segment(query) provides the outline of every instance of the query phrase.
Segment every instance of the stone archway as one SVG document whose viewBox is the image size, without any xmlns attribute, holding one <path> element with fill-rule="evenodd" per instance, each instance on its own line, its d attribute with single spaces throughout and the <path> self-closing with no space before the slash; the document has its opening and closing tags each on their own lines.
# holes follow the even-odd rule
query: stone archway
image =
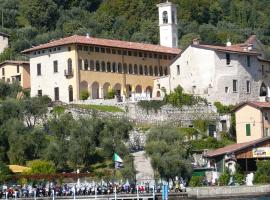
<svg viewBox="0 0 270 200">
<path fill-rule="evenodd" d="M 268 94 L 268 88 L 264 82 L 263 81 L 260 87 L 260 95 L 261 97 L 269 95 Z"/>
<path fill-rule="evenodd" d="M 141 85 L 137 85 L 135 89 L 135 93 L 141 94 L 142 92 L 142 86 Z"/>
<path fill-rule="evenodd" d="M 146 94 L 149 94 L 150 98 L 152 98 L 152 92 L 153 90 L 151 86 L 148 86 L 145 91 L 146 91 Z"/>
<path fill-rule="evenodd" d="M 103 98 L 107 98 L 108 96 L 109 89 L 110 87 L 110 83 L 106 82 L 103 86 Z"/>
<path fill-rule="evenodd" d="M 128 84 L 127 83 L 126 88 L 127 97 L 131 97 L 132 95 L 132 85 Z"/>
<path fill-rule="evenodd" d="M 87 81 L 81 81 L 80 84 L 80 91 L 85 90 L 89 91 L 88 90 L 88 85 Z"/>
<path fill-rule="evenodd" d="M 98 82 L 94 82 L 92 85 L 91 90 L 92 90 L 91 95 L 92 93 L 92 99 L 99 99 L 100 98 L 99 91 L 99 83 Z"/>
<path fill-rule="evenodd" d="M 121 96 L 121 84 L 118 83 L 114 85 L 114 89 L 116 94 L 117 95 Z"/>
<path fill-rule="evenodd" d="M 156 96 L 156 97 L 160 97 L 161 95 L 160 91 L 157 91 Z"/>
</svg>

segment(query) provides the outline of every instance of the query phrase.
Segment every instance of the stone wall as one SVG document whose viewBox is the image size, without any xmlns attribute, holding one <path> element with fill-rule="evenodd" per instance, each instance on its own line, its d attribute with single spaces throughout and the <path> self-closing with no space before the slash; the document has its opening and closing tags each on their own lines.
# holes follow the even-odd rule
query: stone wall
<svg viewBox="0 0 270 200">
<path fill-rule="evenodd" d="M 209 187 L 193 187 L 187 188 L 187 191 L 189 198 L 208 198 L 227 197 L 240 197 L 255 196 L 259 196 L 263 195 L 270 194 L 270 185 L 257 185 L 255 186 L 229 186 Z"/>
<path fill-rule="evenodd" d="M 133 104 L 128 104 L 127 109 L 128 109 L 127 116 L 132 121 L 137 124 L 158 124 L 169 123 L 180 126 L 190 126 L 194 120 L 201 119 L 215 121 L 219 121 L 219 116 L 217 113 L 215 108 L 211 106 L 205 106 L 201 105 L 192 107 L 184 107 L 181 109 L 176 108 L 169 105 L 164 105 L 166 106 L 161 107 L 161 109 L 156 111 L 154 110 L 148 110 L 148 111 L 142 108 L 135 103 L 131 103 Z"/>
<path fill-rule="evenodd" d="M 87 115 L 92 116 L 94 114 L 100 117 L 128 118 L 129 120 L 137 125 L 147 124 L 152 125 L 172 124 L 178 126 L 186 127 L 191 126 L 193 121 L 199 119 L 208 120 L 216 122 L 217 128 L 220 120 L 220 115 L 216 112 L 216 108 L 212 106 L 208 106 L 200 105 L 192 107 L 184 107 L 181 109 L 173 107 L 169 105 L 165 105 L 158 110 L 157 111 L 153 110 L 146 110 L 142 108 L 136 103 L 123 103 L 119 104 L 115 104 L 114 106 L 118 106 L 126 112 L 118 113 L 113 113 L 96 111 L 84 109 L 80 109 L 75 107 L 70 107 L 68 112 L 72 112 L 74 116 Z M 103 101 L 102 105 L 106 105 Z M 110 101 L 108 105 L 112 105 Z"/>
</svg>

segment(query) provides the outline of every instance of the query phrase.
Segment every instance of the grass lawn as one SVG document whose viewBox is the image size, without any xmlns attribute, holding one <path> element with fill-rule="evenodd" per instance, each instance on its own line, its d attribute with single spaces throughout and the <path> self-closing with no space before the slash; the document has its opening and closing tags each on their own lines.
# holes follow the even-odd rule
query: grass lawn
<svg viewBox="0 0 270 200">
<path fill-rule="evenodd" d="M 74 107 L 76 107 L 84 109 L 96 110 L 106 112 L 124 112 L 123 110 L 115 106 L 100 105 L 96 105 L 82 104 L 73 104 Z"/>
</svg>

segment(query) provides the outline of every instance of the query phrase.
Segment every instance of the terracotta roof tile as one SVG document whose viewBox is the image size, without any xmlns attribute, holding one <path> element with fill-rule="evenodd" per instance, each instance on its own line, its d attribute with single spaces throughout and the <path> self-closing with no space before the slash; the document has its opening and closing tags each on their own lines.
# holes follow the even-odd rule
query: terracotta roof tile
<svg viewBox="0 0 270 200">
<path fill-rule="evenodd" d="M 243 107 L 243 106 L 248 105 L 258 109 L 266 108 L 270 108 L 270 102 L 262 102 L 248 101 L 250 102 L 245 102 L 241 103 L 235 107 L 233 111 L 236 111 Z"/>
<path fill-rule="evenodd" d="M 0 31 L 0 35 L 4 36 L 5 37 L 9 37 L 11 36 L 5 33 L 1 32 Z"/>
<path fill-rule="evenodd" d="M 4 65 L 5 64 L 20 64 L 18 65 L 23 64 L 29 64 L 29 61 L 19 61 L 11 60 L 7 60 L 5 61 L 1 63 L 0 62 L 0 66 Z"/>
<path fill-rule="evenodd" d="M 223 46 L 207 45 L 201 44 L 195 45 L 193 44 L 194 47 L 204 48 L 218 51 L 227 52 L 239 53 L 248 54 L 258 55 L 261 53 L 254 51 L 246 49 L 248 48 L 247 46 L 243 46 L 239 44 L 228 46 Z"/>
<path fill-rule="evenodd" d="M 254 145 L 265 141 L 270 139 L 270 137 L 265 137 L 260 139 L 248 142 L 242 143 L 237 143 L 225 146 L 225 147 L 214 150 L 209 151 L 206 153 L 206 157 L 213 157 L 221 155 L 233 153 L 241 150 Z"/>
<path fill-rule="evenodd" d="M 90 37 L 75 35 L 68 37 L 57 40 L 52 41 L 48 43 L 39 45 L 35 47 L 25 50 L 21 53 L 29 53 L 33 51 L 43 49 L 70 44 L 95 45 L 103 46 L 108 47 L 113 47 L 127 49 L 132 49 L 136 50 L 149 51 L 163 53 L 174 54 L 178 54 L 182 51 L 179 49 L 166 47 L 158 45 L 149 44 L 132 42 L 124 41 L 117 40 L 105 39 Z"/>
</svg>

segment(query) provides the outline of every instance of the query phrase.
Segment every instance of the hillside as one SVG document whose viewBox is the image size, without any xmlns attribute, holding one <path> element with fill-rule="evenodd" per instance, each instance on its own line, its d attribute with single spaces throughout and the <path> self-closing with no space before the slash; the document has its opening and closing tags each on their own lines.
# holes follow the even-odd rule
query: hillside
<svg viewBox="0 0 270 200">
<path fill-rule="evenodd" d="M 55 39 L 74 34 L 80 34 L 84 35 L 88 32 L 92 36 L 143 42 L 157 44 L 159 40 L 159 31 L 157 23 L 157 11 L 156 4 L 163 1 L 159 0 L 56 0 L 0 0 L 0 12 L 3 11 L 3 28 L 0 28 L 0 32 L 4 32 L 11 35 L 10 49 L 6 50 L 0 57 L 0 61 L 7 59 L 23 59 L 19 52 L 34 45 L 47 42 L 52 39 Z M 171 0 L 178 5 L 178 14 L 180 47 L 185 48 L 190 42 L 194 38 L 199 36 L 203 42 L 207 43 L 224 44 L 228 38 L 234 43 L 243 41 L 251 34 L 256 34 L 261 41 L 266 45 L 270 45 L 270 19 L 268 15 L 270 12 L 270 4 L 268 0 L 252 0 L 248 1 L 242 0 Z M 0 14 L 0 22 L 2 22 L 2 18 Z"/>
</svg>

